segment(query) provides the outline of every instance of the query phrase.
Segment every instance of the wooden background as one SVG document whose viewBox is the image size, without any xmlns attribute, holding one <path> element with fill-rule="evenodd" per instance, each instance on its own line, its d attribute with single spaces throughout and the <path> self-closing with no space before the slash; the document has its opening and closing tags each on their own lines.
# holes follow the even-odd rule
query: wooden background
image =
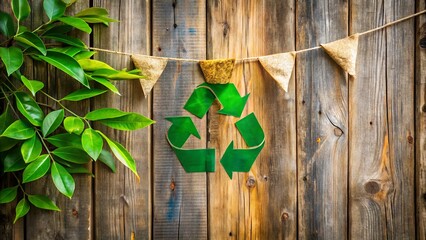
<svg viewBox="0 0 426 240">
<path fill-rule="evenodd" d="M 113 107 L 148 115 L 158 122 L 152 127 L 131 133 L 108 130 L 109 134 L 127 147 L 135 158 L 141 179 L 139 184 L 131 172 L 119 165 L 115 175 L 99 164 L 92 167 L 96 178 L 78 175 L 74 199 L 68 200 L 57 192 L 48 178 L 28 187 L 30 192 L 49 194 L 63 211 L 55 213 L 33 209 L 26 218 L 13 225 L 14 209 L 12 205 L 0 205 L 0 239 L 293 239 L 426 239 L 426 50 L 419 46 L 426 46 L 426 15 L 360 38 L 356 79 L 349 78 L 321 49 L 299 54 L 288 94 L 281 89 L 257 62 L 237 65 L 232 80 L 242 94 L 252 93 L 243 115 L 254 111 L 266 133 L 266 145 L 249 173 L 235 174 L 231 181 L 218 161 L 233 138 L 241 148 L 242 140 L 234 126 L 235 118 L 218 115 L 216 105 L 205 119 L 195 121 L 203 140 L 193 141 L 188 146 L 217 148 L 217 172 L 207 174 L 186 174 L 164 138 L 169 124 L 163 117 L 187 114 L 182 108 L 192 91 L 203 79 L 197 64 L 170 62 L 150 96 L 145 99 L 137 81 L 117 82 L 122 97 L 108 95 L 91 102 L 69 106 L 76 111 L 85 114 L 90 108 Z M 82 35 L 89 46 L 121 51 L 163 56 L 204 59 L 257 56 L 308 48 L 376 27 L 426 8 L 426 2 L 419 0 L 296 0 L 286 1 L 264 0 L 79 0 L 72 9 L 72 13 L 91 6 L 106 7 L 118 22 L 108 27 L 96 26 L 91 37 Z M 65 79 L 64 74 L 49 66 L 35 63 L 24 70 L 29 77 L 45 81 L 51 94 L 61 97 L 78 87 Z M 118 68 L 133 68 L 129 57 L 100 52 L 96 57 Z M 43 21 L 42 0 L 31 0 L 32 18 L 25 22 L 31 26 L 37 26 Z M 2 0 L 0 6 L 3 11 L 10 11 L 9 1 Z"/>
</svg>

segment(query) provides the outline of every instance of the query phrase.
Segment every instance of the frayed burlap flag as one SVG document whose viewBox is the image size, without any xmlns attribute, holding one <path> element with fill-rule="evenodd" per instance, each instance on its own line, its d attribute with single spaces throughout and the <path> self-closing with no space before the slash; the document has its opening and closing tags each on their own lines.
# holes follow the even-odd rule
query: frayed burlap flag
<svg viewBox="0 0 426 240">
<path fill-rule="evenodd" d="M 160 58 L 154 58 L 149 56 L 137 55 L 132 55 L 131 58 L 136 68 L 142 71 L 146 78 L 140 80 L 141 85 L 144 93 L 145 98 L 149 94 L 164 70 L 167 64 L 168 60 Z"/>
<path fill-rule="evenodd" d="M 355 34 L 348 37 L 332 42 L 325 44 L 321 44 L 321 46 L 332 59 L 345 71 L 350 75 L 355 76 L 356 72 L 356 64 L 358 44 L 359 34 Z"/>
<path fill-rule="evenodd" d="M 216 60 L 201 60 L 199 63 L 200 66 L 204 75 L 206 82 L 212 84 L 225 84 L 230 82 L 231 75 L 235 65 L 235 59 L 220 59 Z"/>
<path fill-rule="evenodd" d="M 295 58 L 296 56 L 295 52 L 289 52 L 283 53 L 278 54 L 259 57 L 259 61 L 264 68 L 287 93 L 289 82 L 291 77 L 295 62 Z"/>
</svg>

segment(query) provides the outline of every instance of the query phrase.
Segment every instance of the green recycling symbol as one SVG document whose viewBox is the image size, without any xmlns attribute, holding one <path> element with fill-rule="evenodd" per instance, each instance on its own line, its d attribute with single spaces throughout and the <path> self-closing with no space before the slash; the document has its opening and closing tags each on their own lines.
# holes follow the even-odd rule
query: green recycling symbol
<svg viewBox="0 0 426 240">
<path fill-rule="evenodd" d="M 192 135 L 200 139 L 201 138 L 193 121 L 190 116 L 166 117 L 166 119 L 172 123 L 166 135 L 168 141 L 180 162 L 186 172 L 215 172 L 215 149 L 186 149 L 182 148 L 188 138 Z M 215 100 L 216 98 L 222 106 L 218 113 L 232 116 L 240 118 L 249 96 L 248 94 L 242 98 L 234 84 L 230 83 L 226 84 L 215 84 L 203 83 L 196 88 L 185 104 L 184 109 L 201 119 L 203 118 Z M 237 121 L 235 125 L 249 148 L 241 149 L 235 149 L 233 141 L 228 146 L 220 161 L 223 167 L 232 180 L 232 172 L 248 172 L 259 154 L 263 148 L 265 143 L 265 136 L 262 128 L 253 112 Z"/>
</svg>

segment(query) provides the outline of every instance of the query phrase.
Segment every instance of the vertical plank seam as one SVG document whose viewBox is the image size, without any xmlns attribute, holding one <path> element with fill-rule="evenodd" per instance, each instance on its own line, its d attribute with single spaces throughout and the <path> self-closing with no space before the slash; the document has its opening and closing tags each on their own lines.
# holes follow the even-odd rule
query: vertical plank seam
<svg viewBox="0 0 426 240">
<path fill-rule="evenodd" d="M 296 199 L 296 212 L 295 216 L 296 232 L 296 239 L 299 239 L 299 185 L 299 165 L 298 167 L 299 159 L 299 146 L 297 142 L 298 120 L 298 95 L 297 86 L 298 88 L 297 79 L 297 61 L 295 61 L 294 68 L 294 89 L 295 95 L 294 93 L 295 99 L 295 126 L 296 140 L 295 138 L 296 144 L 296 159 L 295 157 L 296 165 Z M 297 18 L 297 9 L 298 7 L 297 0 L 294 0 L 294 32 L 295 30 L 294 39 L 294 49 L 297 50 L 297 24 L 298 19 Z"/>
<path fill-rule="evenodd" d="M 414 126 L 413 133 L 414 142 L 413 155 L 414 159 L 413 170 L 413 178 L 414 188 L 413 190 L 414 196 L 413 200 L 414 212 L 415 215 L 417 214 L 416 208 L 417 206 L 416 201 L 417 197 L 416 184 L 416 155 L 417 157 L 416 150 L 417 150 L 416 146 L 416 142 L 415 140 L 417 136 L 416 127 L 417 122 L 416 117 L 416 111 L 417 107 L 416 98 L 417 97 L 416 92 L 416 81 L 417 77 L 416 66 L 416 40 L 417 36 L 416 31 L 416 27 L 417 21 L 415 20 L 420 18 L 421 17 L 416 17 L 413 21 L 412 27 L 413 29 L 413 33 L 414 35 L 412 40 L 413 42 L 414 62 L 415 60 L 413 67 L 413 90 L 412 88 L 413 96 L 413 106 L 414 104 L 413 111 L 413 128 Z M 418 228 L 414 227 L 414 237 L 416 237 L 418 232 Z M 417 225 L 418 223 L 416 217 L 417 216 L 414 216 L 414 220 L 415 226 L 419 226 Z M 414 7 L 413 11 L 416 12 L 417 6 L 417 0 L 414 5 Z"/>
<path fill-rule="evenodd" d="M 414 42 L 413 47 L 415 64 L 414 65 L 414 81 L 413 88 L 414 86 L 413 97 L 413 102 L 414 106 L 413 111 L 414 121 L 413 119 L 414 125 L 414 129 L 413 133 L 414 137 L 414 177 L 414 210 L 415 214 L 414 221 L 415 225 L 414 232 L 415 239 L 420 239 L 418 226 L 420 213 L 417 209 L 418 209 L 418 185 L 419 181 L 417 161 L 417 147 L 418 143 L 417 138 L 417 110 L 418 106 L 417 97 L 418 93 L 417 88 L 417 79 L 418 75 L 417 72 L 418 68 L 418 64 L 416 64 L 420 58 L 417 50 L 416 52 L 417 37 L 418 39 L 419 34 L 416 29 L 419 29 L 420 21 L 420 17 L 414 19 L 414 31 L 413 31 L 415 35 L 413 39 Z M 419 1 L 415 1 L 415 12 L 417 12 L 419 8 Z"/>
<path fill-rule="evenodd" d="M 90 221 L 91 234 L 90 235 L 92 239 L 96 239 L 96 229 L 95 231 L 96 225 L 96 217 L 95 219 L 96 213 L 96 206 L 95 208 L 96 200 L 96 187 L 95 189 L 96 184 L 96 180 L 94 177 L 91 182 L 92 193 L 91 204 L 91 206 L 92 204 L 90 218 L 91 216 L 92 221 Z M 94 35 L 95 31 L 93 32 L 94 33 L 89 35 L 89 46 L 93 46 L 94 40 Z M 90 100 L 89 101 L 89 112 L 93 107 L 93 99 L 92 99 Z M 95 165 L 97 163 L 93 162 L 92 163 L 92 173 L 93 175 L 96 170 Z M 89 7 L 94 7 L 94 2 L 93 0 L 89 0 Z"/>
<path fill-rule="evenodd" d="M 390 106 L 389 101 L 388 96 L 389 98 L 388 69 L 388 35 L 389 29 L 384 29 L 385 47 L 384 51 L 385 55 L 384 59 L 385 73 L 385 103 L 386 125 L 386 133 L 388 144 L 388 158 L 389 164 L 393 165 L 392 164 L 392 162 L 396 159 L 389 159 L 391 158 L 391 154 L 389 153 L 393 150 L 392 149 L 390 149 L 395 147 L 393 143 L 391 147 L 391 145 L 394 137 L 393 135 L 391 140 L 390 138 L 391 133 L 389 124 L 390 122 L 389 104 Z M 390 226 L 389 227 L 388 221 L 388 217 L 392 217 L 393 216 L 388 216 L 387 207 L 391 208 L 391 206 L 387 206 L 387 203 L 384 204 L 385 208 L 385 212 L 384 210 L 385 218 L 384 222 L 385 226 L 384 237 L 387 238 L 392 237 L 392 235 L 389 236 L 388 230 Z M 385 7 L 385 3 L 383 3 L 382 6 L 383 16 L 383 20 L 381 21 L 385 22 L 386 20 L 386 15 L 387 13 Z M 394 184 L 394 180 L 392 176 L 391 182 L 392 180 L 392 185 Z M 391 175 L 394 175 L 393 174 L 392 171 L 394 169 L 390 169 Z M 395 9 L 391 9 L 391 11 L 395 12 Z M 383 31 L 379 31 L 379 33 L 381 32 Z M 395 6 L 392 7 L 395 8 Z"/>
<path fill-rule="evenodd" d="M 207 240 L 211 239 L 210 238 L 210 224 L 209 217 L 210 213 L 209 209 L 210 205 L 210 188 L 209 173 L 206 172 L 206 220 L 207 224 L 206 228 Z M 208 1 L 210 0 L 206 0 L 205 3 L 205 30 L 206 28 L 205 35 L 205 59 L 209 59 L 208 54 L 208 46 L 209 48 L 208 41 L 209 33 L 208 29 L 209 23 L 208 12 L 209 10 L 208 5 Z M 207 149 L 209 144 L 210 138 L 209 126 L 210 122 L 209 118 L 209 114 L 206 114 L 206 125 L 205 129 L 206 133 L 206 137 L 205 148 Z M 215 162 L 216 165 L 216 156 L 214 160 Z M 217 169 L 217 165 L 216 167 L 215 172 Z M 197 64 L 199 63 L 194 63 Z"/>
<path fill-rule="evenodd" d="M 150 231 L 148 239 L 153 239 L 154 227 L 154 179 L 154 161 L 155 157 L 154 150 L 154 126 L 150 126 L 151 140 L 151 148 L 150 171 L 149 171 L 151 175 L 150 178 L 151 183 L 150 184 L 150 195 L 151 195 L 149 199 L 150 203 L 149 202 L 151 213 L 151 217 L 150 221 L 151 221 Z M 153 0 L 147 0 L 149 4 L 150 17 L 149 20 L 150 30 L 150 34 L 149 38 L 150 38 L 149 48 L 148 50 L 150 55 L 153 55 L 153 40 L 154 42 L 153 35 L 154 37 L 153 30 L 153 20 L 154 16 L 153 5 Z M 151 120 L 154 116 L 154 97 L 155 91 L 151 91 L 150 97 L 151 99 L 151 111 L 150 109 Z"/>
<path fill-rule="evenodd" d="M 347 144 L 346 142 L 347 148 L 347 179 L 346 206 L 346 239 L 350 239 L 350 195 L 350 190 L 351 192 L 350 185 L 350 149 L 350 133 L 349 129 L 351 129 L 350 126 L 350 107 L 351 105 L 349 101 L 350 99 L 350 81 L 356 79 L 353 77 L 349 76 L 349 74 L 347 74 L 347 126 L 346 131 L 347 129 Z M 347 12 L 348 23 L 347 32 L 348 37 L 352 32 L 351 19 L 351 0 L 348 0 L 347 7 L 348 11 Z"/>
</svg>

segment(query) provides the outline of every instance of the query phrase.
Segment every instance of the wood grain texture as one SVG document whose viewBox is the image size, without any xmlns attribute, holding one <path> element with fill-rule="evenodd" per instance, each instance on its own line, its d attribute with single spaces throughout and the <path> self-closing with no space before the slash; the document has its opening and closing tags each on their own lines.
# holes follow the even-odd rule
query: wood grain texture
<svg viewBox="0 0 426 240">
<path fill-rule="evenodd" d="M 101 164 L 96 165 L 95 172 L 95 208 L 94 215 L 96 227 L 94 239 L 149 239 L 151 226 L 151 201 L 150 197 L 151 187 L 151 135 L 150 128 L 130 132 L 113 130 L 98 126 L 111 137 L 125 146 L 136 161 L 137 170 L 141 178 L 139 182 L 133 173 L 117 161 L 117 172 L 113 173 Z M 119 23 L 112 23 L 107 27 L 98 25 L 94 29 L 93 47 L 145 54 L 149 54 L 150 38 L 149 26 L 150 12 L 149 1 L 112 1 L 94 0 L 93 6 L 105 8 L 109 10 L 111 17 L 120 21 Z M 125 111 L 138 113 L 150 117 L 151 109 L 151 102 L 149 98 L 144 98 L 139 81 L 116 81 L 115 83 L 122 96 L 108 94 L 94 100 L 92 106 L 96 109 L 103 107 L 114 107 Z M 126 68 L 131 70 L 133 67 L 129 56 L 99 53 L 96 57 L 118 69 Z"/>
<path fill-rule="evenodd" d="M 421 16 L 417 18 L 417 25 L 416 33 L 417 33 L 415 45 L 416 57 L 416 73 L 415 96 L 416 96 L 415 103 L 415 116 L 416 122 L 415 137 L 416 159 L 416 174 L 415 172 L 416 180 L 416 220 L 417 218 L 416 227 L 417 239 L 424 240 L 426 239 L 426 50 L 424 44 L 426 40 L 426 16 Z M 422 0 L 417 0 L 417 12 L 426 8 L 426 2 Z"/>
<path fill-rule="evenodd" d="M 153 154 L 154 158 L 153 167 L 153 179 L 154 183 L 153 200 L 153 239 L 207 239 L 207 200 L 206 177 L 205 173 L 186 174 L 165 138 L 167 130 L 170 125 L 164 118 L 168 116 L 176 116 L 189 115 L 182 108 L 196 86 L 204 82 L 198 64 L 194 63 L 172 62 L 171 60 L 153 90 L 153 117 L 157 122 L 154 127 L 153 136 Z M 175 57 L 205 59 L 206 55 L 206 40 L 205 1 L 188 0 L 174 1 L 153 1 L 152 23 L 153 37 L 153 55 Z M 206 148 L 206 119 L 199 120 L 192 116 L 202 139 L 184 144 L 184 148 Z"/>
<path fill-rule="evenodd" d="M 217 114 L 218 104 L 209 113 L 209 147 L 217 149 L 216 173 L 209 173 L 209 238 L 214 239 L 295 239 L 297 219 L 296 202 L 297 197 L 296 166 L 296 139 L 295 98 L 294 77 L 291 81 L 289 92 L 285 92 L 279 86 L 262 68 L 258 62 L 239 64 L 235 67 L 231 81 L 237 86 L 241 95 L 251 94 L 242 116 L 254 112 L 264 130 L 266 137 L 265 146 L 249 173 L 234 173 L 231 181 L 219 161 L 232 139 L 237 143 L 236 148 L 247 148 L 234 125 L 238 118 Z M 208 1 L 208 59 L 227 58 L 237 58 L 264 55 L 294 50 L 294 6 L 292 2 L 264 1 L 213 1 Z M 275 30 L 278 25 L 281 31 Z"/>
<path fill-rule="evenodd" d="M 298 185 L 299 239 L 347 239 L 347 185 L 348 177 L 347 173 L 348 163 L 347 153 L 348 149 L 348 88 L 346 74 L 322 49 L 299 54 L 296 58 L 297 106 Z M 346 1 L 310 1 L 298 2 L 296 16 L 296 45 L 297 49 L 304 49 L 346 37 L 348 29 L 348 7 Z"/>
<path fill-rule="evenodd" d="M 350 82 L 350 182 L 349 186 L 350 196 L 350 238 L 355 239 L 415 239 L 414 188 L 414 145 L 409 140 L 414 130 L 413 116 L 414 112 L 413 95 L 414 64 L 413 60 L 414 52 L 414 38 L 413 19 L 387 29 L 360 37 L 357 67 L 357 78 Z M 396 1 L 360 1 L 351 3 L 351 33 L 360 32 L 379 26 L 387 22 L 414 13 L 414 2 Z M 371 11 L 365 11 L 368 7 Z"/>
</svg>

